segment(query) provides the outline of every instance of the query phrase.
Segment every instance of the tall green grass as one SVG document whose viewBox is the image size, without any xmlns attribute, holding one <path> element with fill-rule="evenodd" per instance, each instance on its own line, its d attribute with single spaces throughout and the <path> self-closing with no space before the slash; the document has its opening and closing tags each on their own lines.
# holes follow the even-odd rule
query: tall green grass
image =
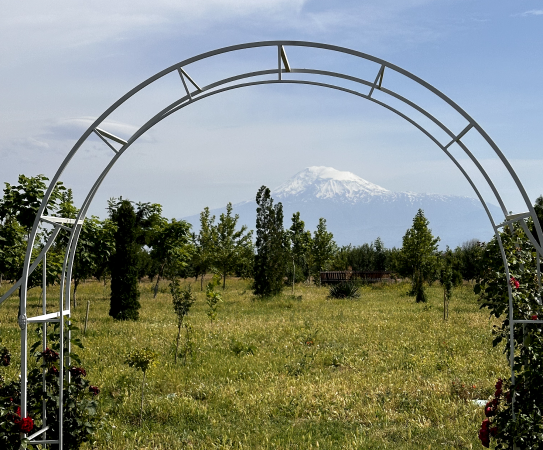
<svg viewBox="0 0 543 450">
<path fill-rule="evenodd" d="M 197 300 L 187 319 L 192 328 L 193 353 L 183 365 L 183 357 L 174 365 L 176 321 L 171 299 L 165 288 L 153 299 L 151 284 L 143 282 L 139 322 L 115 322 L 108 316 L 110 291 L 97 282 L 84 283 L 78 288 L 79 305 L 72 318 L 82 330 L 87 300 L 92 301 L 87 335 L 77 332 L 86 347 L 79 352 L 91 383 L 101 387 L 100 404 L 102 413 L 107 414 L 106 425 L 89 448 L 112 449 L 136 448 L 141 449 L 274 449 L 375 449 L 480 448 L 477 433 L 483 411 L 470 400 L 490 397 L 497 377 L 507 375 L 507 362 L 500 349 L 492 348 L 492 321 L 484 311 L 480 311 L 469 285 L 454 291 L 448 322 L 442 319 L 442 289 L 438 286 L 428 288 L 429 303 L 419 304 L 405 294 L 409 288 L 404 284 L 362 287 L 358 300 L 329 300 L 327 288 L 297 285 L 293 296 L 287 288 L 282 296 L 265 300 L 253 298 L 247 281 L 233 280 L 229 282 L 216 321 L 210 324 L 204 294 L 194 285 Z M 141 373 L 123 364 L 127 352 L 138 347 L 152 347 L 159 355 L 159 365 L 148 373 L 142 427 L 138 426 Z M 13 362 L 19 359 L 19 329 L 17 323 L 17 298 L 12 298 L 0 307 L 0 336 L 13 353 Z M 39 289 L 32 290 L 29 302 L 29 315 L 41 314 Z M 58 287 L 49 289 L 49 302 L 57 302 Z M 15 377 L 18 369 L 15 364 L 7 369 L 8 376 Z"/>
</svg>

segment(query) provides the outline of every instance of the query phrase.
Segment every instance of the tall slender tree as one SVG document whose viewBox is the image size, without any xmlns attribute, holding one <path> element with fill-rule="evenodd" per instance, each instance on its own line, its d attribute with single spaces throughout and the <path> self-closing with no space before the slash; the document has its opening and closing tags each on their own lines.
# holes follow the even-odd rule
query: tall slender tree
<svg viewBox="0 0 543 450">
<path fill-rule="evenodd" d="M 121 200 L 114 208 L 110 209 L 112 221 L 118 226 L 115 232 L 115 252 L 110 262 L 111 280 L 111 294 L 109 315 L 118 320 L 137 320 L 139 316 L 140 303 L 139 298 L 137 262 L 138 246 L 136 242 L 137 234 L 137 224 L 136 213 L 131 202 L 127 200 Z"/>
<path fill-rule="evenodd" d="M 320 285 L 320 271 L 328 269 L 333 260 L 334 255 L 337 250 L 337 246 L 333 239 L 333 234 L 327 231 L 326 222 L 325 218 L 320 218 L 319 223 L 313 237 L 311 254 L 312 258 L 312 274 L 316 283 Z"/>
<path fill-rule="evenodd" d="M 256 197 L 257 208 L 256 229 L 256 253 L 254 263 L 254 281 L 253 290 L 255 295 L 262 296 L 269 296 L 279 294 L 282 289 L 288 253 L 288 242 L 287 235 L 283 227 L 283 211 L 281 202 L 274 205 L 269 188 L 262 186 L 259 190 Z"/>
<path fill-rule="evenodd" d="M 200 229 L 199 233 L 195 238 L 195 252 L 193 256 L 192 266 L 196 277 L 201 276 L 200 285 L 201 283 L 201 291 L 203 291 L 203 283 L 205 274 L 210 270 L 213 262 L 213 247 L 215 240 L 214 235 L 216 231 L 215 222 L 215 216 L 210 214 L 209 207 L 205 207 L 203 211 L 200 214 Z"/>
<path fill-rule="evenodd" d="M 288 234 L 291 246 L 291 260 L 288 264 L 292 264 L 293 271 L 291 279 L 294 278 L 294 282 L 306 281 L 310 275 L 310 268 L 309 264 L 311 252 L 312 242 L 311 232 L 306 230 L 304 221 L 300 219 L 300 212 L 295 212 L 292 217 L 292 224 L 288 232 Z"/>
<path fill-rule="evenodd" d="M 424 282 L 434 275 L 438 267 L 438 258 L 437 254 L 439 237 L 434 238 L 431 229 L 428 228 L 429 222 L 425 217 L 422 209 L 419 209 L 413 220 L 413 224 L 411 228 L 407 230 L 403 238 L 403 244 L 401 252 L 401 269 L 403 275 L 412 277 L 412 284 L 411 295 L 415 296 L 417 302 L 426 302 L 427 298 L 424 286 Z"/>
</svg>

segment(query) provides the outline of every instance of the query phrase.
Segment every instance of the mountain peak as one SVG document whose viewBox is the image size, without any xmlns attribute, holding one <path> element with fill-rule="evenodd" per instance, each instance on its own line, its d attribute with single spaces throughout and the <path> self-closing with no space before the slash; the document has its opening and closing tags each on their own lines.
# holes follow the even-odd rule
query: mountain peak
<svg viewBox="0 0 543 450">
<path fill-rule="evenodd" d="M 354 201 L 362 197 L 387 194 L 391 192 L 388 190 L 363 179 L 350 172 L 338 170 L 330 167 L 320 166 L 311 166 L 297 173 L 296 175 L 273 191 L 274 197 L 279 200 L 294 196 L 299 198 L 301 197 L 325 199 L 337 199 Z"/>
</svg>

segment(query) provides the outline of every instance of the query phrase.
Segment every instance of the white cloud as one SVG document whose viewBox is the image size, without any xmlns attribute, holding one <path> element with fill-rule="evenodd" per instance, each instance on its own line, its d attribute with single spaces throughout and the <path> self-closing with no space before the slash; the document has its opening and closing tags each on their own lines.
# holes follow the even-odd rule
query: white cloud
<svg viewBox="0 0 543 450">
<path fill-rule="evenodd" d="M 78 139 L 87 129 L 93 123 L 96 118 L 92 117 L 80 117 L 76 118 L 68 118 L 55 121 L 47 126 L 44 135 L 54 139 L 61 140 L 67 139 L 72 140 Z M 106 120 L 99 126 L 103 129 L 124 139 L 130 138 L 139 128 L 130 124 Z M 139 142 L 154 142 L 152 135 L 148 132 L 139 138 Z"/>
<path fill-rule="evenodd" d="M 534 10 L 536 9 L 532 10 L 526 11 L 520 14 L 522 16 L 534 16 L 543 15 L 543 10 Z"/>
<path fill-rule="evenodd" d="M 104 0 L 83 3 L 66 0 L 59 0 L 52 4 L 34 0 L 22 2 L 9 2 L 3 6 L 0 18 L 0 28 L 3 38 L 0 42 L 0 54 L 13 56 L 22 52 L 32 52 L 41 48 L 56 49 L 70 48 L 118 39 L 124 36 L 131 36 L 157 32 L 173 28 L 186 31 L 194 31 L 219 21 L 224 21 L 257 13 L 271 15 L 286 12 L 293 15 L 300 11 L 306 0 L 210 0 L 202 1 L 184 0 L 180 1 L 168 0 L 156 0 L 152 2 L 141 0 L 126 2 L 112 2 Z"/>
</svg>

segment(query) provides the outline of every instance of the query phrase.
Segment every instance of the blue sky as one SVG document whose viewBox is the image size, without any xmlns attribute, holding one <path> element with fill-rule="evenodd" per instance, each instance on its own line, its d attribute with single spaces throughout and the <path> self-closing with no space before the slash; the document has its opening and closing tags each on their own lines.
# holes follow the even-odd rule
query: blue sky
<svg viewBox="0 0 543 450">
<path fill-rule="evenodd" d="M 0 181 L 15 182 L 18 174 L 52 176 L 85 127 L 119 97 L 155 72 L 193 55 L 224 46 L 246 42 L 279 39 L 315 41 L 349 47 L 384 59 L 421 77 L 449 96 L 478 121 L 510 160 L 532 199 L 543 193 L 542 173 L 543 111 L 543 1 L 479 1 L 385 0 L 373 1 L 235 0 L 94 2 L 78 3 L 66 0 L 52 2 L 30 1 L 4 3 L 0 22 Z M 387 189 L 473 196 L 472 190 L 458 171 L 424 135 L 397 117 L 359 98 L 312 87 L 290 86 L 268 86 L 239 90 L 200 102 L 170 117 L 147 134 L 120 159 L 98 193 L 90 212 L 104 217 L 105 200 L 112 196 L 163 203 L 166 216 L 177 217 L 198 213 L 204 206 L 218 207 L 252 198 L 262 183 L 273 188 L 309 165 L 323 165 L 350 171 Z M 135 126 L 162 106 L 183 94 L 179 80 L 169 79 L 149 91 L 112 120 L 112 131 L 127 138 Z M 95 176 L 112 155 L 96 140 L 82 149 L 62 178 L 80 202 Z M 251 67 L 273 68 L 275 56 L 264 50 L 209 62 L 189 72 L 201 83 Z M 316 52 L 287 51 L 293 67 L 315 66 L 358 74 L 367 69 L 353 60 Z M 496 161 L 482 149 L 480 156 L 505 197 L 507 208 L 517 213 L 525 210 Z M 412 86 L 400 82 L 396 85 L 445 117 L 449 113 Z M 384 85 L 395 81 L 385 77 Z"/>
</svg>

